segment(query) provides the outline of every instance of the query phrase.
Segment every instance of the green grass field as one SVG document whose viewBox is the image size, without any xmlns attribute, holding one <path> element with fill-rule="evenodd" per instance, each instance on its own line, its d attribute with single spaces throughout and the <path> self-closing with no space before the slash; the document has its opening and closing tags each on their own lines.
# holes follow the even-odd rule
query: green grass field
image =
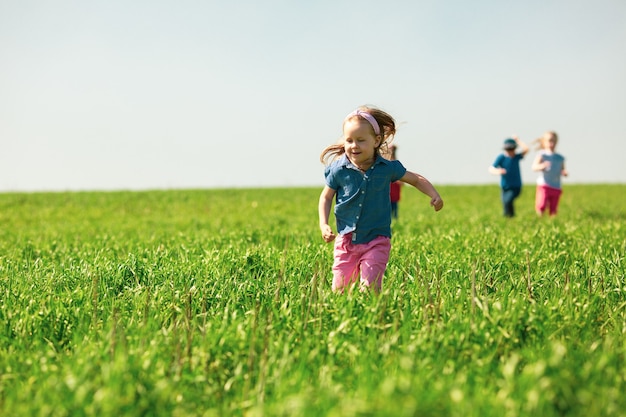
<svg viewBox="0 0 626 417">
<path fill-rule="evenodd" d="M 533 210 L 534 188 L 527 185 L 516 205 L 518 215 L 514 220 L 502 218 L 498 186 L 438 186 L 447 206 L 437 214 L 428 205 L 428 197 L 404 186 L 399 220 L 395 225 L 391 258 L 380 296 L 366 293 L 334 294 L 330 289 L 332 246 L 323 242 L 318 229 L 317 204 L 320 188 L 54 193 L 0 193 L 0 416 L 447 416 L 626 416 L 626 228 L 626 185 L 566 185 L 558 217 L 538 219 Z"/>
</svg>

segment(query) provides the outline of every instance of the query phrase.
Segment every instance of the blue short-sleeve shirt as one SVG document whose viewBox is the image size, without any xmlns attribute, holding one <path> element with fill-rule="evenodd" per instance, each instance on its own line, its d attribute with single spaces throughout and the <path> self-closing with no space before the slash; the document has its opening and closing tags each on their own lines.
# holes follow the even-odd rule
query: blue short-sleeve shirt
<svg viewBox="0 0 626 417">
<path fill-rule="evenodd" d="M 561 177 L 564 164 L 564 157 L 557 153 L 548 153 L 543 151 L 539 154 L 542 160 L 550 163 L 549 167 L 540 172 L 537 183 L 539 185 L 545 185 L 552 188 L 561 189 Z"/>
<path fill-rule="evenodd" d="M 380 156 L 377 157 L 373 165 L 364 173 L 351 163 L 347 157 L 344 155 L 326 168 L 325 173 L 326 185 L 336 191 L 334 214 L 336 218 L 338 234 L 343 235 L 352 233 L 352 243 L 366 243 L 380 236 L 391 237 L 391 217 L 390 184 L 402 178 L 406 172 L 406 168 L 397 160 L 390 161 Z"/>
<path fill-rule="evenodd" d="M 506 174 L 502 175 L 500 181 L 501 188 L 505 189 L 514 188 L 521 188 L 522 184 L 520 168 L 520 161 L 525 157 L 520 152 L 511 157 L 505 154 L 500 154 L 496 159 L 492 165 L 497 168 L 502 168 L 506 169 Z"/>
</svg>

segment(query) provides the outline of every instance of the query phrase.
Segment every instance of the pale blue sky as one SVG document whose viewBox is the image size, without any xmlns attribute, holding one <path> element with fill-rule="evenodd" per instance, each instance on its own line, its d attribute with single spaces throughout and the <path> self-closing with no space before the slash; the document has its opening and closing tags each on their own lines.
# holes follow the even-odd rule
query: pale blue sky
<svg viewBox="0 0 626 417">
<path fill-rule="evenodd" d="M 66 1 L 0 0 L 0 191 L 305 186 L 323 185 L 323 168 L 318 159 L 322 149 L 339 138 L 343 116 L 361 104 L 374 104 L 390 112 L 398 120 L 398 156 L 408 169 L 423 174 L 435 184 L 498 183 L 486 170 L 500 151 L 502 140 L 515 133 L 528 142 L 550 129 L 560 133 L 558 150 L 564 154 L 571 174 L 565 183 L 626 182 L 626 2 L 622 0 L 427 1 L 255 0 L 233 1 Z M 531 185 L 537 176 L 530 170 L 534 152 L 523 163 L 523 181 Z"/>
</svg>

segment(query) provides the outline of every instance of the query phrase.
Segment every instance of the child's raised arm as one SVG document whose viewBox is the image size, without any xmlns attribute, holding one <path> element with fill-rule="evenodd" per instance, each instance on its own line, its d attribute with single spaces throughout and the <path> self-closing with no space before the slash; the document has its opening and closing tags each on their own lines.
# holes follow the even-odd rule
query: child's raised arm
<svg viewBox="0 0 626 417">
<path fill-rule="evenodd" d="M 520 140 L 518 136 L 514 135 L 512 137 L 520 148 L 521 150 L 520 154 L 525 155 L 528 153 L 529 149 L 529 147 L 521 140 Z"/>
</svg>

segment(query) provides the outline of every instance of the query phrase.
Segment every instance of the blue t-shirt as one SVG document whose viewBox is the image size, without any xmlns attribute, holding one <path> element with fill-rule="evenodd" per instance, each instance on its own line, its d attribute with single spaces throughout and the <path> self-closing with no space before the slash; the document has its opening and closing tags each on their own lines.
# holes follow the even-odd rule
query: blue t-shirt
<svg viewBox="0 0 626 417">
<path fill-rule="evenodd" d="M 550 164 L 549 168 L 541 171 L 537 181 L 537 185 L 545 185 L 552 188 L 561 189 L 561 176 L 564 164 L 564 157 L 557 153 L 549 153 L 542 151 L 540 155 L 542 161 L 548 161 Z"/>
<path fill-rule="evenodd" d="M 406 172 L 406 168 L 397 160 L 390 161 L 380 156 L 377 157 L 373 165 L 364 173 L 351 163 L 347 157 L 344 155 L 325 169 L 326 185 L 336 191 L 334 214 L 336 218 L 338 234 L 343 235 L 351 232 L 353 243 L 367 243 L 379 236 L 391 237 L 391 219 L 390 184 L 402 178 Z"/>
<path fill-rule="evenodd" d="M 504 168 L 507 174 L 501 175 L 500 185 L 503 189 L 516 188 L 521 188 L 522 186 L 520 167 L 519 161 L 523 159 L 524 155 L 520 153 L 514 155 L 514 157 L 510 157 L 506 154 L 499 154 L 492 166 L 499 168 Z"/>
</svg>

